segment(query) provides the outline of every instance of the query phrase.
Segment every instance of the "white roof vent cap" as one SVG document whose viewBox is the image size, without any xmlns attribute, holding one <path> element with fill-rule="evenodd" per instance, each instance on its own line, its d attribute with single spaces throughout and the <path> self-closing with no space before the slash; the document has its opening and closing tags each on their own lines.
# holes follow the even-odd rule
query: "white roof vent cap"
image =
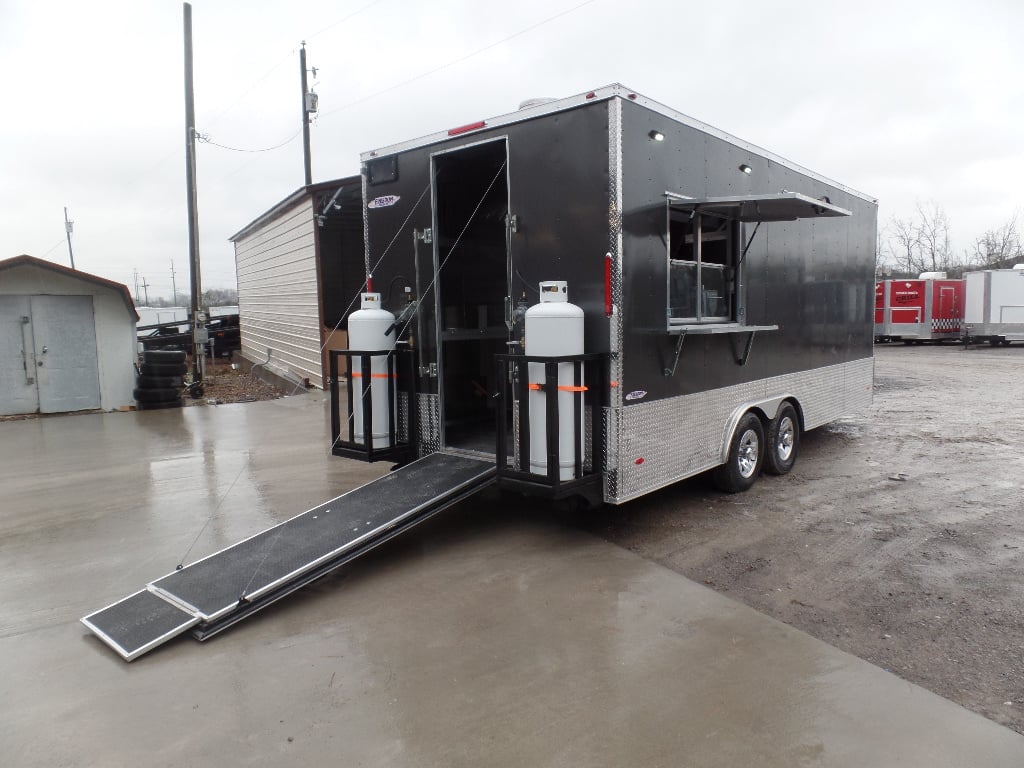
<svg viewBox="0 0 1024 768">
<path fill-rule="evenodd" d="M 525 100 L 520 103 L 518 109 L 523 110 L 542 105 L 554 102 L 558 99 L 550 97 L 538 97 Z"/>
</svg>

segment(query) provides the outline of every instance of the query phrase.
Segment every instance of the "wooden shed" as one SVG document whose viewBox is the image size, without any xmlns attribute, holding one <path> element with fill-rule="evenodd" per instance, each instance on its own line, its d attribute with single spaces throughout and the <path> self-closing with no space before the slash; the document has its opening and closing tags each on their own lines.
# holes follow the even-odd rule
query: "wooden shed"
<svg viewBox="0 0 1024 768">
<path fill-rule="evenodd" d="M 132 391 L 135 383 L 136 327 L 138 317 L 126 285 L 26 255 L 0 261 L 0 415 L 65 412 L 98 409 L 113 410 L 133 404 Z"/>
<path fill-rule="evenodd" d="M 235 251 L 242 359 L 249 366 L 256 364 L 287 382 L 306 382 L 315 387 L 327 386 L 327 350 L 347 347 L 346 316 L 365 279 L 361 179 L 357 176 L 302 187 L 229 237 Z"/>
</svg>

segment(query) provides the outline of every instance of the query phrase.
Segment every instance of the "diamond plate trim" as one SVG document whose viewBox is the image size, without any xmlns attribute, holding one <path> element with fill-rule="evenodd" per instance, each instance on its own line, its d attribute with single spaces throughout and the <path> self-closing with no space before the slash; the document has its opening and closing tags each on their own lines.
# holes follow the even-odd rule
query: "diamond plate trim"
<svg viewBox="0 0 1024 768">
<path fill-rule="evenodd" d="M 409 396 L 407 392 L 398 392 L 396 430 L 396 440 L 401 443 L 407 443 L 409 439 Z"/>
<path fill-rule="evenodd" d="M 420 457 L 439 451 L 441 446 L 440 433 L 440 396 L 431 394 L 418 394 L 417 398 L 419 425 L 419 453 Z"/>
<path fill-rule="evenodd" d="M 609 234 L 608 251 L 612 258 L 612 294 L 613 312 L 609 320 L 610 379 L 612 383 L 610 397 L 612 407 L 622 407 L 622 394 L 618 384 L 622 379 L 624 360 L 622 344 L 623 334 L 621 309 L 623 305 L 623 229 L 622 110 L 622 101 L 615 97 L 609 101 L 609 144 L 608 149 L 609 171 L 609 207 L 608 212 Z"/>
<path fill-rule="evenodd" d="M 515 471 L 521 471 L 520 457 L 518 447 L 520 444 L 520 404 L 518 400 L 513 400 L 512 405 L 512 428 L 513 440 L 512 447 L 509 458 L 511 462 L 512 469 Z"/>
<path fill-rule="evenodd" d="M 811 429 L 871 405 L 874 359 L 866 358 L 848 363 L 758 380 L 740 385 L 615 409 L 606 409 L 605 426 L 608 437 L 606 461 L 605 500 L 611 503 L 621 503 L 719 465 L 729 436 L 727 432 L 737 412 L 767 401 L 788 397 L 795 399 L 803 411 L 804 429 Z"/>
</svg>

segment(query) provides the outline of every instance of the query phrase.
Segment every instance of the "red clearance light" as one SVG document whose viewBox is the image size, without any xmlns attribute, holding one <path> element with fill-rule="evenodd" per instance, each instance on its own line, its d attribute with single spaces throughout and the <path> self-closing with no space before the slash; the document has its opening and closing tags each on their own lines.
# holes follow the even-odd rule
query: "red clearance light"
<svg viewBox="0 0 1024 768">
<path fill-rule="evenodd" d="M 588 92 L 585 97 L 586 99 L 590 99 L 595 98 L 596 95 L 595 92 Z"/>
<path fill-rule="evenodd" d="M 481 121 L 450 129 L 447 132 L 449 136 L 454 136 L 480 129 L 486 126 L 486 121 Z"/>
</svg>

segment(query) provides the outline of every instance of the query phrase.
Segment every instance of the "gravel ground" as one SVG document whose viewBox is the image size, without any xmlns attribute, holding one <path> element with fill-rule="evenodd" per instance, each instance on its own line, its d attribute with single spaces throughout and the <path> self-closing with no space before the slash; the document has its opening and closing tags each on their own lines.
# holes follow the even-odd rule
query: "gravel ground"
<svg viewBox="0 0 1024 768">
<path fill-rule="evenodd" d="M 1018 446 L 1024 430 L 1024 409 L 1021 405 L 1024 346 L 964 350 L 959 346 L 882 345 L 876 348 L 875 395 L 870 411 L 804 435 L 799 461 L 789 477 L 764 477 L 747 493 L 729 497 L 714 490 L 706 477 L 695 478 L 621 507 L 609 507 L 577 523 L 608 539 L 1024 734 L 1024 458 Z"/>
<path fill-rule="evenodd" d="M 200 398 L 191 398 L 186 394 L 183 399 L 185 406 L 210 405 L 268 400 L 280 398 L 290 393 L 239 370 L 233 370 L 230 363 L 218 360 L 212 363 L 208 362 L 203 382 L 204 395 Z"/>
</svg>

